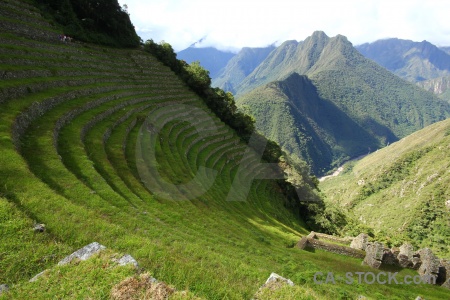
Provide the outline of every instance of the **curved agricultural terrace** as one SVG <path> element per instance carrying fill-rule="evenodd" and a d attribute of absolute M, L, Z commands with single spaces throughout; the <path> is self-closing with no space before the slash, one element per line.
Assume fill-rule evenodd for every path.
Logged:
<path fill-rule="evenodd" d="M 334 298 L 342 293 L 356 296 L 375 288 L 339 285 L 328 287 L 314 285 L 313 275 L 316 271 L 361 270 L 360 261 L 323 252 L 309 253 L 292 247 L 307 231 L 303 223 L 284 207 L 285 199 L 274 180 L 253 179 L 264 166 L 260 164 L 258 154 L 245 152 L 248 148 L 229 127 L 222 123 L 178 77 L 155 58 L 139 49 L 114 49 L 79 43 L 63 43 L 58 40 L 59 31 L 42 18 L 38 10 L 23 0 L 1 0 L 0 5 L 0 220 L 2 239 L 0 250 L 0 282 L 12 286 L 10 297 L 20 299 L 29 298 L 48 299 L 65 293 L 62 282 L 71 281 L 66 277 L 53 281 L 48 278 L 36 284 L 27 281 L 36 274 L 55 265 L 60 259 L 94 240 L 119 253 L 130 253 L 139 263 L 140 267 L 166 283 L 205 299 L 236 299 L 251 298 L 271 272 L 276 272 L 300 284 L 286 292 L 295 297 Z M 77 288 L 66 298 L 108 298 L 108 291 L 127 275 L 121 273 L 88 283 L 87 279 L 92 277 L 75 268 L 63 270 L 76 280 Z M 398 292 L 416 296 L 423 288 L 402 289 L 398 286 L 384 286 L 376 288 L 383 293 L 394 294 Z M 235 195 L 246 194 L 245 201 L 230 201 L 229 194 L 234 180 L 239 175 L 239 181 L 234 186 Z M 35 234 L 32 229 L 34 223 L 45 223 L 46 232 Z M 94 262 L 90 272 L 106 267 Z M 434 292 L 435 287 L 426 287 L 425 291 Z"/>

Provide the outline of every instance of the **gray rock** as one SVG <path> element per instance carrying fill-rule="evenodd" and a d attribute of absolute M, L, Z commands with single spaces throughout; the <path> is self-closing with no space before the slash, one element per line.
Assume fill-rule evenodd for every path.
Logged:
<path fill-rule="evenodd" d="M 114 261 L 118 263 L 118 265 L 123 266 L 131 264 L 132 265 L 137 268 L 138 268 L 138 263 L 131 255 L 127 254 L 126 254 L 119 259 Z"/>
<path fill-rule="evenodd" d="M 361 250 L 366 250 L 367 244 L 369 241 L 369 237 L 368 235 L 364 233 L 360 233 L 358 236 L 353 239 L 353 240 L 350 244 L 350 248 Z"/>
<path fill-rule="evenodd" d="M 411 268 L 415 270 L 418 270 L 420 267 L 422 263 L 421 258 L 420 260 L 420 256 L 416 255 L 414 255 L 412 259 L 412 266 Z"/>
<path fill-rule="evenodd" d="M 420 259 L 422 263 L 418 270 L 418 272 L 421 276 L 425 275 L 429 275 L 437 277 L 439 273 L 439 269 L 440 263 L 439 259 L 432 253 L 431 249 L 427 248 L 425 248 L 418 251 L 419 256 L 420 254 Z"/>
<path fill-rule="evenodd" d="M 445 202 L 445 206 L 449 209 L 450 209 L 450 199 Z"/>
<path fill-rule="evenodd" d="M 9 291 L 9 286 L 5 284 L 1 284 L 0 287 L 0 295 Z"/>
<path fill-rule="evenodd" d="M 373 242 L 375 243 L 368 243 L 366 249 L 366 255 L 364 259 L 363 263 L 377 269 L 381 266 L 385 248 L 383 244 L 378 242 Z"/>
<path fill-rule="evenodd" d="M 353 240 L 350 245 L 350 247 L 356 249 L 361 250 L 365 250 L 367 246 L 369 240 L 369 236 L 367 234 L 363 233 L 362 233 L 353 239 Z"/>
<path fill-rule="evenodd" d="M 45 225 L 46 224 L 35 224 L 33 228 L 35 232 L 44 232 L 46 228 Z"/>
<path fill-rule="evenodd" d="M 45 270 L 39 273 L 29 280 L 29 282 L 34 282 L 38 280 L 44 273 L 48 271 L 48 269 Z"/>
<path fill-rule="evenodd" d="M 382 261 L 383 264 L 392 265 L 398 265 L 399 263 L 399 262 L 397 258 L 397 254 L 395 249 L 385 249 L 383 254 Z"/>
<path fill-rule="evenodd" d="M 413 247 L 412 245 L 408 243 L 404 243 L 399 249 L 400 252 L 397 256 L 398 262 L 399 260 L 399 265 L 404 268 L 412 268 L 413 264 L 412 262 L 414 251 Z"/>
<path fill-rule="evenodd" d="M 449 289 L 450 289 L 450 260 L 448 260 L 442 259 L 440 262 L 439 272 L 438 277 L 436 283 L 440 285 Z"/>
<path fill-rule="evenodd" d="M 66 257 L 57 264 L 60 265 L 64 265 L 69 263 L 73 260 L 75 259 L 79 259 L 83 261 L 88 259 L 93 255 L 101 251 L 102 250 L 106 249 L 106 247 L 96 242 L 94 242 L 78 250 L 70 255 Z"/>
<path fill-rule="evenodd" d="M 294 286 L 294 283 L 289 279 L 287 279 L 275 273 L 271 273 L 269 277 L 266 281 L 263 287 L 268 284 L 272 282 L 282 282 L 288 285 L 293 286 Z"/>

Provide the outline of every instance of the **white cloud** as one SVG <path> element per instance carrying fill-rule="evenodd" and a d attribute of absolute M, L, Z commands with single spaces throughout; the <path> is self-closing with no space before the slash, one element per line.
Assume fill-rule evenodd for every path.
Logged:
<path fill-rule="evenodd" d="M 317 0 L 305 2 L 296 0 L 263 1 L 242 0 L 120 0 L 119 3 L 128 5 L 128 10 L 138 33 L 144 41 L 151 38 L 157 42 L 164 40 L 170 43 L 177 50 L 182 50 L 205 36 L 204 46 L 212 45 L 222 49 L 236 49 L 245 46 L 255 47 L 268 45 L 274 42 L 282 42 L 289 39 L 302 40 L 316 30 L 323 30 L 330 36 L 341 34 L 347 36 L 349 40 L 355 44 L 374 41 L 381 38 L 394 37 L 419 41 L 426 40 L 441 46 L 450 45 L 450 24 L 447 20 L 450 9 L 450 2 L 444 0 L 424 1 L 420 0 L 398 1 L 377 0 L 359 1 L 354 0 L 334 1 Z"/>

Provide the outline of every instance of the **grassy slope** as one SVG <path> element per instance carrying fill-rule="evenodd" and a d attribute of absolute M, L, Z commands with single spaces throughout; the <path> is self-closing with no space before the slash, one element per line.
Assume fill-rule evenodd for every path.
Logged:
<path fill-rule="evenodd" d="M 422 247 L 431 246 L 439 255 L 448 257 L 450 253 L 449 211 L 445 207 L 445 203 L 450 197 L 450 160 L 450 119 L 432 125 L 370 155 L 355 163 L 349 163 L 342 175 L 324 181 L 320 187 L 328 199 L 349 208 L 359 218 L 377 230 L 388 232 L 393 244 L 406 240 L 410 240 L 416 245 Z"/>
<path fill-rule="evenodd" d="M 312 253 L 290 248 L 306 230 L 283 206 L 284 199 L 271 181 L 255 181 L 246 202 L 229 202 L 225 200 L 244 148 L 233 132 L 210 113 L 199 98 L 188 90 L 171 72 L 152 57 L 138 50 L 117 50 L 77 44 L 65 45 L 56 40 L 58 31 L 47 25 L 35 26 L 36 21 L 43 22 L 35 10 L 22 1 L 1 1 L 2 11 L 16 14 L 16 19 L 0 15 L 4 30 L 0 34 L 0 62 L 3 79 L 0 83 L 0 229 L 2 240 L 0 247 L 0 283 L 10 284 L 12 291 L 1 298 L 26 298 L 45 299 L 61 297 L 74 298 L 107 298 L 110 287 L 131 274 L 129 269 L 119 269 L 106 273 L 102 271 L 106 263 L 103 257 L 72 268 L 57 268 L 36 283 L 28 283 L 29 279 L 38 272 L 52 266 L 66 255 L 91 242 L 98 241 L 115 252 L 132 254 L 144 268 L 157 278 L 178 288 L 208 299 L 235 299 L 250 298 L 271 272 L 277 272 L 302 285 L 282 292 L 281 296 L 287 299 L 316 298 L 354 298 L 361 293 L 369 297 L 414 297 L 419 294 L 438 299 L 445 295 L 445 290 L 432 286 L 314 285 L 313 277 L 314 272 L 370 271 L 357 260 L 321 252 Z M 216 124 L 219 132 L 201 137 L 189 126 L 174 119 L 161 129 L 156 155 L 161 176 L 177 183 L 186 183 L 201 165 L 219 171 L 216 183 L 207 193 L 189 201 L 167 201 L 149 193 L 141 183 L 136 165 L 135 147 L 143 120 L 151 112 L 154 120 L 168 117 L 157 107 L 168 107 L 171 115 L 180 116 L 180 102 L 202 109 Z M 47 231 L 41 235 L 31 229 L 34 222 L 46 223 Z M 218 148 L 223 137 L 227 140 L 226 148 Z M 76 293 L 67 293 L 76 286 Z M 400 274 L 415 274 L 406 270 Z"/>

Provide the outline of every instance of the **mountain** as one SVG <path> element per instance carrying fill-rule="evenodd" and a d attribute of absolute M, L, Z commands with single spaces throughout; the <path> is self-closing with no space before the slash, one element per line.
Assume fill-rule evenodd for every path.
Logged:
<path fill-rule="evenodd" d="M 333 103 L 329 100 L 320 97 L 315 86 L 307 76 L 292 73 L 289 77 L 281 81 L 276 81 L 257 88 L 240 98 L 239 104 L 242 109 L 255 117 L 256 127 L 270 139 L 279 142 L 283 149 L 289 153 L 299 156 L 306 160 L 315 174 L 320 174 L 327 170 L 334 164 L 338 164 L 348 158 L 362 155 L 373 149 L 380 147 L 379 142 Z"/>
<path fill-rule="evenodd" d="M 444 51 L 449 54 L 450 54 L 450 47 L 440 47 L 440 49 Z"/>
<path fill-rule="evenodd" d="M 372 227 L 378 232 L 389 232 L 389 238 L 385 241 L 397 246 L 405 240 L 409 240 L 417 247 L 430 247 L 437 253 L 444 257 L 450 256 L 450 160 L 450 119 L 431 125 L 365 157 L 359 161 L 346 164 L 341 175 L 326 180 L 320 183 L 320 188 L 329 200 L 346 208 L 366 224 Z"/>
<path fill-rule="evenodd" d="M 230 59 L 237 55 L 234 53 L 222 51 L 212 47 L 207 47 L 201 48 L 195 47 L 195 43 L 194 45 L 177 53 L 177 58 L 185 61 L 188 63 L 195 61 L 199 61 L 202 66 L 210 72 L 210 77 L 213 78 L 217 77 L 222 69 L 226 66 Z"/>
<path fill-rule="evenodd" d="M 269 53 L 275 49 L 275 46 L 267 46 L 269 47 L 257 48 L 253 48 L 245 47 L 238 52 L 233 58 L 229 60 L 225 68 L 216 76 L 212 76 L 212 85 L 220 88 L 226 91 L 231 91 L 229 92 L 235 93 L 235 87 L 239 85 L 241 81 L 253 71 L 269 54 Z"/>
<path fill-rule="evenodd" d="M 446 76 L 450 75 L 450 54 L 443 49 L 436 46 L 426 41 L 416 42 L 394 38 L 390 39 L 379 40 L 372 43 L 366 43 L 355 47 L 364 55 L 391 71 L 395 74 L 411 82 L 418 82 L 429 79 Z"/>
<path fill-rule="evenodd" d="M 250 74 L 242 82 L 237 88 L 237 102 L 240 107 L 249 105 L 243 109 L 255 116 L 260 116 L 265 111 L 264 121 L 258 121 L 258 127 L 265 135 L 272 136 L 278 144 L 285 146 L 289 153 L 299 155 L 306 152 L 304 139 L 317 140 L 309 130 L 291 129 L 288 133 L 299 132 L 294 138 L 274 133 L 286 131 L 285 124 L 277 123 L 270 126 L 261 124 L 274 118 L 279 111 L 271 107 L 270 97 L 261 97 L 262 89 L 256 92 L 261 102 L 251 98 L 256 95 L 250 92 L 254 89 L 275 81 L 283 81 L 294 73 L 307 76 L 311 84 L 308 89 L 286 95 L 285 90 L 278 91 L 281 98 L 288 97 L 292 103 L 303 97 L 311 97 L 311 85 L 314 85 L 315 97 L 330 102 L 346 116 L 352 120 L 356 131 L 363 129 L 367 134 L 357 134 L 351 142 L 360 146 L 338 147 L 338 141 L 345 140 L 349 143 L 343 132 L 337 130 L 321 135 L 334 137 L 322 140 L 328 144 L 328 149 L 332 149 L 330 156 L 322 158 L 322 162 L 329 161 L 333 162 L 325 169 L 329 169 L 338 161 L 363 153 L 362 149 L 371 150 L 396 140 L 437 121 L 450 117 L 450 105 L 411 83 L 407 82 L 360 54 L 344 36 L 339 35 L 330 39 L 324 32 L 316 32 L 302 42 L 287 41 L 271 52 L 267 58 Z M 285 108 L 283 115 L 285 119 L 297 120 L 299 116 L 292 115 L 293 111 Z M 308 120 L 312 127 L 316 117 L 311 116 L 305 110 L 303 120 Z M 325 154 L 330 152 L 324 151 L 323 144 L 319 147 Z M 304 159 L 311 161 L 311 157 L 307 154 Z M 269 94 L 273 94 L 273 89 L 270 85 Z M 302 148 L 302 152 L 292 152 Z M 322 167 L 314 166 L 315 171 Z M 300 96 L 303 91 L 306 95 Z"/>
<path fill-rule="evenodd" d="M 448 102 L 450 102 L 450 76 L 443 76 L 445 77 L 440 77 L 426 80 L 419 82 L 417 82 L 417 85 L 428 91 L 429 91 L 435 94 L 440 98 L 447 101 Z"/>

